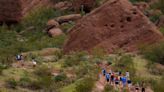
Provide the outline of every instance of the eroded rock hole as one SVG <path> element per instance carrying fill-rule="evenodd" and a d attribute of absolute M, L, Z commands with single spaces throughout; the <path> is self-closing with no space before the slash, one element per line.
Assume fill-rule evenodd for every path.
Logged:
<path fill-rule="evenodd" d="M 107 27 L 109 25 L 107 24 L 103 25 Z"/>
<path fill-rule="evenodd" d="M 138 13 L 135 11 L 133 11 L 133 14 L 136 15 Z"/>
<path fill-rule="evenodd" d="M 121 25 L 120 28 L 124 28 L 124 25 Z"/>
<path fill-rule="evenodd" d="M 127 17 L 126 19 L 129 23 L 130 21 L 131 23 L 132 19 L 131 17 Z"/>
<path fill-rule="evenodd" d="M 114 28 L 116 26 L 113 24 L 111 24 L 111 28 Z"/>

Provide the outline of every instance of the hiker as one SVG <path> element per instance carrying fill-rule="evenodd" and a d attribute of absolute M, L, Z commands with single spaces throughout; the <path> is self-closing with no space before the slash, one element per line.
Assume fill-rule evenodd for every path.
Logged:
<path fill-rule="evenodd" d="M 123 89 L 126 85 L 127 79 L 125 76 L 121 78 L 121 79 L 123 85 Z"/>
<path fill-rule="evenodd" d="M 106 71 L 103 67 L 102 73 L 105 77 Z"/>
<path fill-rule="evenodd" d="M 121 76 L 122 72 L 120 70 L 119 72 L 119 76 Z"/>
<path fill-rule="evenodd" d="M 22 59 L 22 55 L 18 55 L 20 54 L 16 55 L 16 59 L 17 61 L 21 61 Z"/>
<path fill-rule="evenodd" d="M 132 85 L 132 81 L 131 83 L 130 77 L 127 81 L 128 85 L 128 89 L 130 90 Z"/>
<path fill-rule="evenodd" d="M 142 82 L 141 87 L 142 87 L 141 92 L 145 92 L 145 84 L 146 83 Z"/>
<path fill-rule="evenodd" d="M 36 62 L 34 58 L 32 58 L 32 61 L 33 67 L 36 67 L 37 62 Z"/>
<path fill-rule="evenodd" d="M 115 83 L 117 90 L 119 87 L 119 77 L 117 75 L 115 79 Z"/>
<path fill-rule="evenodd" d="M 106 75 L 106 80 L 108 84 L 110 79 L 110 74 L 108 73 L 106 73 L 105 77 Z"/>
<path fill-rule="evenodd" d="M 114 73 L 112 73 L 111 76 L 111 81 L 110 79 L 111 85 L 114 84 Z"/>
<path fill-rule="evenodd" d="M 21 66 L 24 66 L 23 59 L 23 55 L 19 55 L 19 53 L 16 57 L 16 60 L 21 63 Z"/>
<path fill-rule="evenodd" d="M 138 82 L 135 86 L 135 92 L 139 92 L 139 85 Z"/>
<path fill-rule="evenodd" d="M 126 71 L 126 77 L 129 78 L 130 74 L 129 75 L 129 71 Z"/>

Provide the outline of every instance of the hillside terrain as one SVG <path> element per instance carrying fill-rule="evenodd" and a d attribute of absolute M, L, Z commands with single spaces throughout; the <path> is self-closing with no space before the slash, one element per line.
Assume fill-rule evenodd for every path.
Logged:
<path fill-rule="evenodd" d="M 140 92 L 144 88 L 148 92 L 164 92 L 163 84 L 164 85 L 164 39 L 164 0 L 14 0 L 0 0 L 0 92 L 135 92 L 136 88 L 138 88 Z M 127 80 L 131 80 L 131 87 L 128 84 L 124 85 L 123 79 L 119 81 L 119 85 L 115 83 L 118 77 L 127 78 Z M 106 81 L 108 73 L 115 74 L 113 83 L 111 78 L 109 83 Z M 103 76 L 103 70 L 106 70 L 105 76 Z M 129 72 L 129 76 L 127 76 L 127 72 Z"/>

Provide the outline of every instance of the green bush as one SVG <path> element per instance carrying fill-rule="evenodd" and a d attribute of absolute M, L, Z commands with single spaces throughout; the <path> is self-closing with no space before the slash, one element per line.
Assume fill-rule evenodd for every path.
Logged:
<path fill-rule="evenodd" d="M 6 80 L 6 85 L 7 87 L 15 89 L 18 84 L 16 80 L 14 78 L 10 78 Z"/>
<path fill-rule="evenodd" d="M 94 86 L 94 82 L 95 83 L 93 79 L 88 77 L 86 78 L 85 78 L 81 80 L 77 83 L 75 88 L 75 92 L 91 92 Z"/>
<path fill-rule="evenodd" d="M 62 74 L 64 73 L 60 74 L 54 77 L 54 81 L 57 82 L 63 81 L 67 78 L 66 74 Z"/>
<path fill-rule="evenodd" d="M 154 92 L 164 92 L 164 88 L 163 85 L 164 81 L 164 77 L 160 79 L 157 83 L 151 85 L 153 85 L 153 88 Z"/>
<path fill-rule="evenodd" d="M 151 6 L 152 9 L 160 9 L 164 14 L 164 0 L 158 0 L 158 2 L 152 5 Z"/>
<path fill-rule="evenodd" d="M 161 27 L 160 30 L 161 33 L 164 34 L 164 27 Z"/>
<path fill-rule="evenodd" d="M 113 86 L 107 84 L 107 86 L 106 84 L 103 92 L 114 92 Z"/>
<path fill-rule="evenodd" d="M 149 61 L 156 62 L 162 64 L 164 64 L 163 59 L 164 61 L 164 51 L 163 53 L 164 47 L 164 43 L 158 43 L 160 44 L 156 44 L 151 46 L 145 46 L 145 48 L 141 51 L 146 59 L 151 60 Z"/>
<path fill-rule="evenodd" d="M 30 86 L 32 83 L 31 79 L 27 76 L 22 76 L 24 77 L 21 77 L 18 83 L 20 86 L 25 88 L 30 87 Z"/>
<path fill-rule="evenodd" d="M 1 75 L 3 70 L 7 68 L 7 67 L 5 64 L 1 64 L 0 62 L 0 75 Z"/>
<path fill-rule="evenodd" d="M 162 14 L 157 14 L 153 16 L 150 16 L 149 19 L 154 23 L 158 21 L 161 15 Z"/>
<path fill-rule="evenodd" d="M 79 52 L 75 53 L 70 54 L 72 55 L 67 55 L 65 58 L 65 60 L 63 64 L 63 67 L 69 67 L 77 65 L 82 61 L 83 61 L 86 54 L 85 52 Z"/>
<path fill-rule="evenodd" d="M 114 63 L 114 68 L 116 71 L 120 71 L 124 72 L 129 71 L 132 77 L 133 75 L 134 77 L 136 70 L 137 69 L 135 69 L 132 57 L 129 55 L 125 55 L 121 56 L 118 60 L 117 58 L 116 61 Z"/>
<path fill-rule="evenodd" d="M 44 76 L 50 76 L 51 74 L 51 68 L 49 66 L 45 65 L 40 65 L 42 66 L 38 66 L 35 70 L 34 73 L 39 76 L 41 77 Z"/>

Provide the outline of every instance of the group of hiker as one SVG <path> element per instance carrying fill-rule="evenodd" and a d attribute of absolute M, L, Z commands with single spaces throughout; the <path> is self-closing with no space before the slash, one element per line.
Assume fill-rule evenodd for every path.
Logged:
<path fill-rule="evenodd" d="M 24 66 L 24 60 L 23 55 L 19 54 L 17 55 L 16 56 L 16 60 L 20 63 L 21 63 L 22 66 Z M 35 67 L 37 64 L 36 60 L 33 58 L 32 57 L 32 61 L 31 59 L 33 67 Z"/>
<path fill-rule="evenodd" d="M 117 72 L 114 72 L 110 69 L 108 73 L 104 67 L 102 70 L 102 73 L 106 80 L 107 84 L 109 84 L 113 86 L 113 87 L 117 90 L 121 89 L 119 90 L 126 88 L 127 86 L 129 91 L 130 91 L 132 87 L 132 81 L 130 79 L 130 75 L 129 71 L 126 71 L 125 75 L 124 73 L 123 75 L 121 71 Z M 140 87 L 138 83 L 135 85 L 135 92 L 140 92 L 139 89 L 140 91 Z M 145 89 L 142 85 L 141 92 L 145 92 Z"/>

